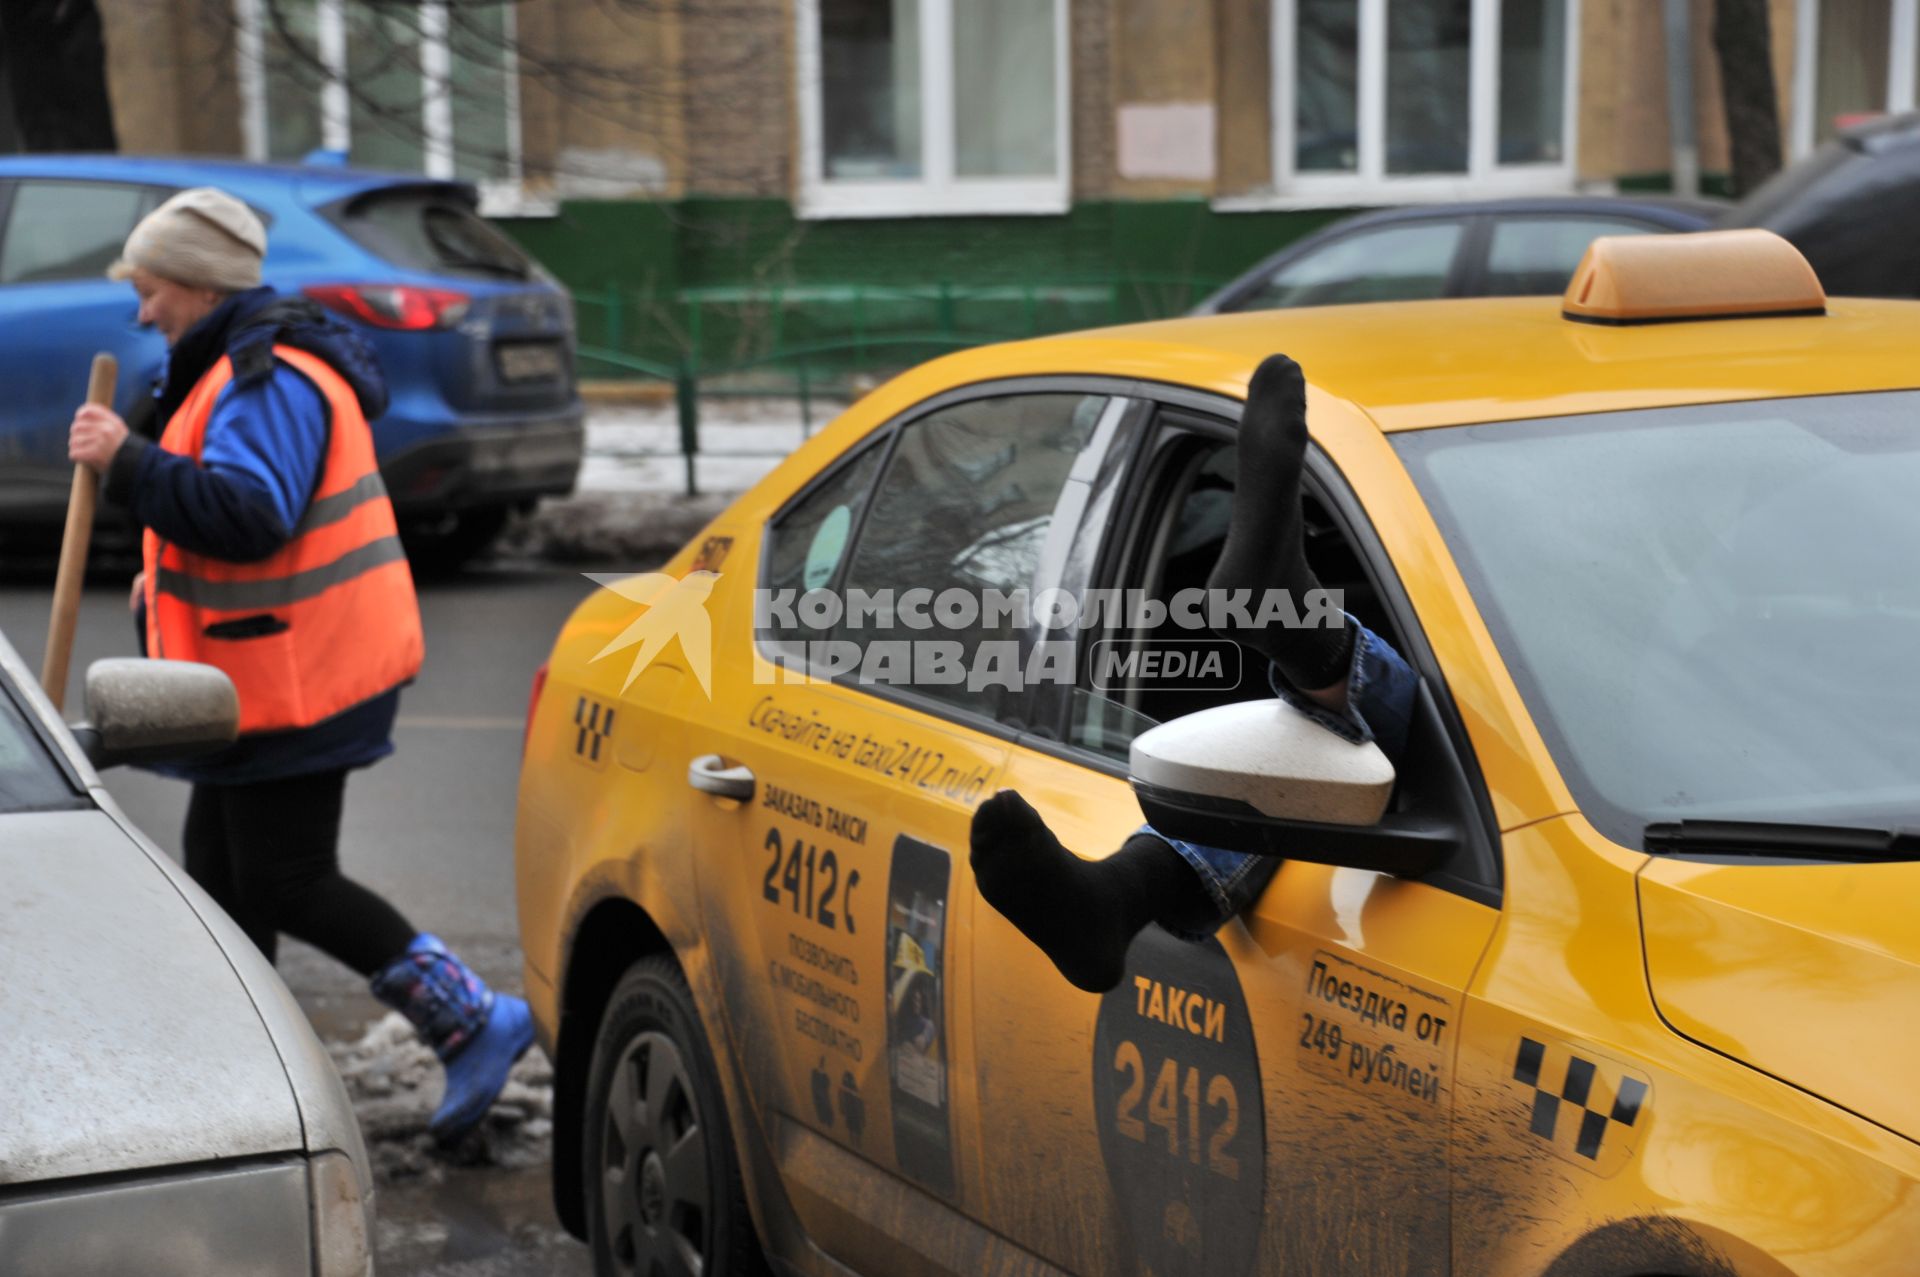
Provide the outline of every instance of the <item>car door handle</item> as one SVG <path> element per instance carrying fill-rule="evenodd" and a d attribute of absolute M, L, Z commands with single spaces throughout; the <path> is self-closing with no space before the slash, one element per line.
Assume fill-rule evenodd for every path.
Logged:
<path fill-rule="evenodd" d="M 710 754 L 694 758 L 689 764 L 688 783 L 693 788 L 707 794 L 743 801 L 750 801 L 755 792 L 756 778 L 747 766 L 726 767 L 720 755 Z"/>

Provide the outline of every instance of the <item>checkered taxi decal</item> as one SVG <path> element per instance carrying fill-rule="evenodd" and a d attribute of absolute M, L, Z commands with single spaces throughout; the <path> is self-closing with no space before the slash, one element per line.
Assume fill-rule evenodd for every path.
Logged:
<path fill-rule="evenodd" d="M 610 738 L 613 731 L 615 713 L 614 708 L 582 695 L 577 701 L 573 721 L 576 730 L 573 751 L 577 759 L 597 769 L 605 766 L 607 756 L 611 754 Z"/>
<path fill-rule="evenodd" d="M 1646 1078 L 1613 1062 L 1586 1057 L 1562 1045 L 1546 1043 L 1521 1036 L 1511 1078 L 1532 1091 L 1529 1130 L 1560 1156 L 1604 1176 L 1613 1174 L 1631 1155 L 1648 1108 L 1650 1085 Z"/>

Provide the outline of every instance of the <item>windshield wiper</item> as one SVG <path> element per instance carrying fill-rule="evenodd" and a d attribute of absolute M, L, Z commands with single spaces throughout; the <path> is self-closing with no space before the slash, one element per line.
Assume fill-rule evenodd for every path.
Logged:
<path fill-rule="evenodd" d="M 1865 863 L 1920 860 L 1920 834 L 1910 831 L 1793 823 L 1713 820 L 1684 820 L 1649 824 L 1643 834 L 1644 850 L 1658 854 L 1717 854 Z"/>

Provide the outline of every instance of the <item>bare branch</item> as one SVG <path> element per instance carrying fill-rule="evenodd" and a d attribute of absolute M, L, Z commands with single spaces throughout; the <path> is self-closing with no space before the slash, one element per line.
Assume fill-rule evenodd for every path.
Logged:
<path fill-rule="evenodd" d="M 714 108 L 717 93 L 725 94 L 733 111 L 757 96 L 765 110 L 778 115 L 785 107 L 764 97 L 772 89 L 764 68 L 785 62 L 785 8 L 767 0 L 598 0 L 584 12 L 571 4 L 558 18 L 572 28 L 608 27 L 583 55 L 580 41 L 532 39 L 524 31 L 552 0 L 447 0 L 445 41 L 454 69 L 446 88 L 456 125 L 451 143 L 460 169 L 504 172 L 512 157 L 512 138 L 504 146 L 482 144 L 458 124 L 496 110 L 506 76 L 517 76 L 522 101 L 544 93 L 575 124 L 592 122 L 600 135 L 629 133 L 637 146 L 685 172 L 695 158 L 675 142 L 667 121 Z M 429 87 L 420 54 L 423 39 L 420 0 L 347 0 L 349 30 L 346 74 L 328 65 L 311 30 L 316 0 L 258 0 L 268 93 L 297 91 L 317 122 L 321 92 L 338 81 L 349 104 L 351 127 L 425 153 L 424 106 Z M 702 153 L 699 158 L 702 182 L 754 182 L 767 173 L 767 156 Z M 527 163 L 528 175 L 559 180 L 604 178 L 604 173 L 564 151 L 540 164 Z M 728 34 L 725 40 L 663 41 L 664 24 L 692 19 Z M 200 0 L 206 24 L 231 31 L 238 23 L 238 0 Z M 648 50 L 678 47 L 671 65 L 649 56 Z M 511 7 L 520 20 L 509 25 L 499 15 Z M 396 92 L 393 86 L 413 81 L 420 87 Z"/>

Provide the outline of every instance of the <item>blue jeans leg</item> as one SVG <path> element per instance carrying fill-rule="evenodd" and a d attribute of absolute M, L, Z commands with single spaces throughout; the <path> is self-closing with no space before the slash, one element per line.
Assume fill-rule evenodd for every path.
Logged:
<path fill-rule="evenodd" d="M 1374 740 L 1396 767 L 1402 758 L 1416 699 L 1419 677 L 1392 646 L 1349 617 L 1357 631 L 1354 655 L 1348 682 L 1347 712 L 1336 714 L 1298 694 L 1280 679 L 1277 669 L 1269 673 L 1277 695 L 1347 741 Z M 1252 855 L 1168 838 L 1166 842 L 1192 866 L 1218 911 L 1202 931 L 1174 930 L 1174 934 L 1195 940 L 1204 939 L 1257 898 L 1282 863 L 1281 857 Z"/>

